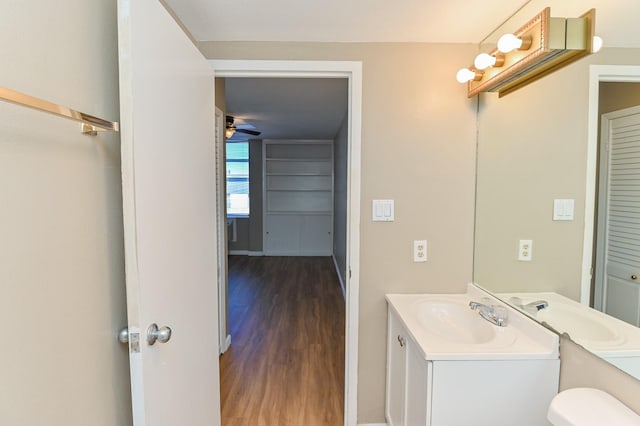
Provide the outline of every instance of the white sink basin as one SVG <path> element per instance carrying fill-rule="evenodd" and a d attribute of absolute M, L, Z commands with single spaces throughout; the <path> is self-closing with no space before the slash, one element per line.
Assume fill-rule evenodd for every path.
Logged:
<path fill-rule="evenodd" d="M 540 292 L 538 293 L 504 293 L 497 295 L 507 302 L 513 302 L 517 299 L 524 305 L 535 300 L 544 300 L 548 303 L 547 307 L 536 312 L 524 311 L 529 315 L 539 321 L 547 324 L 559 332 L 568 334 L 575 342 L 595 351 L 608 349 L 615 350 L 623 349 L 627 341 L 633 342 L 633 336 L 630 336 L 629 330 L 636 332 L 636 328 L 579 303 L 558 294 L 550 292 Z M 638 344 L 631 345 L 638 349 Z"/>
<path fill-rule="evenodd" d="M 558 335 L 531 321 L 512 307 L 508 307 L 508 325 L 503 327 L 495 325 L 480 316 L 478 311 L 470 309 L 469 301 L 481 302 L 490 295 L 470 284 L 466 293 L 460 294 L 390 294 L 386 295 L 389 306 L 397 315 L 425 358 L 429 360 L 494 360 L 517 359 L 558 359 Z M 504 305 L 494 297 L 491 303 Z"/>
<path fill-rule="evenodd" d="M 467 306 L 449 301 L 448 300 L 437 300 L 421 301 L 416 304 L 417 314 L 417 318 L 421 326 L 430 332 L 445 339 L 463 343 L 474 344 L 487 343 L 495 337 L 494 327 L 488 322 L 480 317 L 477 312 L 473 311 Z"/>
<path fill-rule="evenodd" d="M 623 339 L 615 330 L 600 322 L 585 310 L 558 304 L 552 304 L 548 307 L 536 313 L 535 318 L 548 324 L 559 330 L 566 331 L 570 334 L 571 338 L 581 341 L 600 342 L 607 342 L 613 344 L 622 343 Z"/>

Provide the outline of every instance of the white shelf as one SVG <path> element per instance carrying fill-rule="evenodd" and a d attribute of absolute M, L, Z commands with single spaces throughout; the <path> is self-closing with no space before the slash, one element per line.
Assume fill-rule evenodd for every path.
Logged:
<path fill-rule="evenodd" d="M 329 189 L 307 189 L 303 188 L 293 189 L 283 189 L 273 188 L 268 190 L 270 192 L 330 192 L 333 190 Z"/>
<path fill-rule="evenodd" d="M 323 173 L 303 172 L 288 172 L 284 173 L 280 172 L 268 172 L 267 171 L 266 176 L 332 176 L 332 174 Z M 266 189 L 269 190 L 269 188 Z"/>
<path fill-rule="evenodd" d="M 270 157 L 271 158 L 266 158 L 266 161 L 293 162 L 331 162 L 333 158 L 298 158 Z"/>
<path fill-rule="evenodd" d="M 331 215 L 334 213 L 331 211 L 306 211 L 302 212 L 300 211 L 283 211 L 271 210 L 267 210 L 267 214 L 272 215 L 300 215 L 304 216 L 308 215 L 310 216 L 327 215 Z"/>
<path fill-rule="evenodd" d="M 333 147 L 330 141 L 306 143 L 292 143 L 273 141 L 268 141 L 264 143 L 263 156 L 263 191 L 264 249 L 265 253 L 321 253 L 330 254 L 332 250 L 333 230 Z"/>

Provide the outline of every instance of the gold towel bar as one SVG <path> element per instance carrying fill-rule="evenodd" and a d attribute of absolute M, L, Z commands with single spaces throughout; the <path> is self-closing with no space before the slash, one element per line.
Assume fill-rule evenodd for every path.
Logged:
<path fill-rule="evenodd" d="M 96 135 L 98 131 L 104 131 L 119 132 L 119 123 L 106 120 L 96 117 L 65 107 L 6 88 L 0 86 L 0 100 L 6 101 L 59 116 L 77 121 L 82 123 L 82 134 Z"/>

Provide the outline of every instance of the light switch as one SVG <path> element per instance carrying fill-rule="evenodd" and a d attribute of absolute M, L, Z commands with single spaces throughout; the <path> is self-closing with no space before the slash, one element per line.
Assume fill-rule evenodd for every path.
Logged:
<path fill-rule="evenodd" d="M 570 221 L 574 220 L 574 213 L 575 199 L 554 199 L 553 221 Z"/>
<path fill-rule="evenodd" d="M 394 221 L 394 200 L 373 200 L 372 205 L 372 221 Z"/>

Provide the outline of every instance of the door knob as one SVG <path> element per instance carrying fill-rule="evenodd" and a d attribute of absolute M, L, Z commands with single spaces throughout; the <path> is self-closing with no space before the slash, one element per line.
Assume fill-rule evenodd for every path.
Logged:
<path fill-rule="evenodd" d="M 631 279 L 633 280 L 637 280 L 638 276 L 634 274 L 632 276 L 631 274 Z"/>
<path fill-rule="evenodd" d="M 165 343 L 170 340 L 172 332 L 171 328 L 166 326 L 159 328 L 157 323 L 151 324 L 147 330 L 147 341 L 149 345 L 153 345 L 157 340 L 161 343 Z"/>
<path fill-rule="evenodd" d="M 119 342 L 125 344 L 129 342 L 129 334 L 128 327 L 124 327 L 124 328 L 120 330 L 118 334 L 118 338 Z"/>

